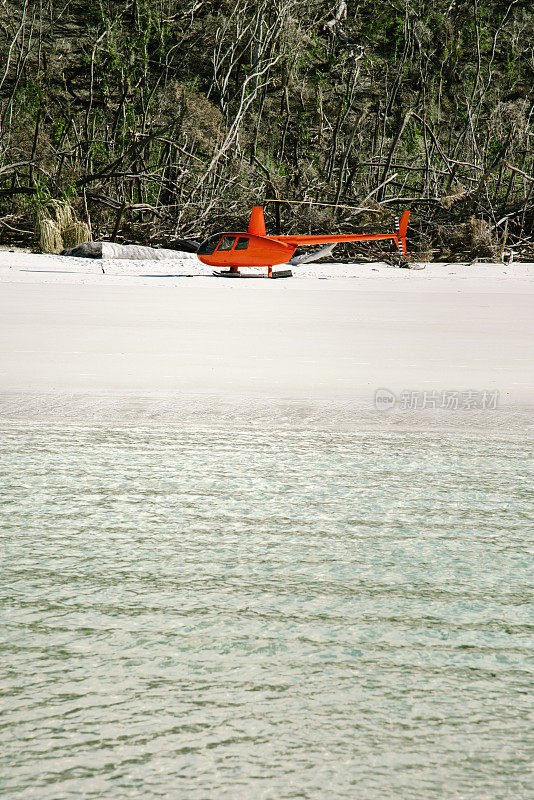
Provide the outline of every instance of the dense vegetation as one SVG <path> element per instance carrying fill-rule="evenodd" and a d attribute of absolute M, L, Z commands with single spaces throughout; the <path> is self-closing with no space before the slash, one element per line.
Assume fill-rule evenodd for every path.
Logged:
<path fill-rule="evenodd" d="M 0 7 L 0 241 L 35 243 L 34 222 L 50 199 L 67 200 L 91 227 L 92 237 L 172 245 L 173 236 L 202 237 L 216 230 L 243 228 L 253 201 L 266 198 L 304 201 L 300 204 L 266 204 L 268 227 L 286 232 L 369 230 L 391 225 L 392 215 L 411 207 L 410 242 L 421 258 L 500 257 L 505 250 L 532 259 L 534 227 L 534 128 L 534 10 L 529 0 L 360 0 L 139 0 L 2 0 Z"/>

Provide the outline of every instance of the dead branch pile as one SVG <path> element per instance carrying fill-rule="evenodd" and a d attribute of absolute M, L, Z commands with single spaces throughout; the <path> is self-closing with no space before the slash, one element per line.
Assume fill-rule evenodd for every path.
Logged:
<path fill-rule="evenodd" d="M 243 228 L 252 203 L 267 199 L 299 202 L 266 204 L 270 231 L 306 232 L 390 229 L 394 217 L 411 208 L 409 239 L 414 257 L 445 259 L 532 258 L 534 243 L 534 69 L 530 50 L 534 11 L 524 0 L 500 4 L 451 2 L 395 4 L 387 0 L 352 7 L 342 0 L 240 0 L 213 4 L 175 0 L 54 4 L 51 0 L 3 0 L 0 51 L 0 241 L 30 243 L 52 252 L 89 238 L 170 246 L 176 237 L 202 238 L 218 230 Z M 72 219 L 60 219 L 68 205 Z"/>

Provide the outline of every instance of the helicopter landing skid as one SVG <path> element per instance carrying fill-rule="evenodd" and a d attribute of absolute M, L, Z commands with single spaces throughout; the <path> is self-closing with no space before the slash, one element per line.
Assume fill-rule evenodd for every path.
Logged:
<path fill-rule="evenodd" d="M 229 271 L 213 271 L 212 275 L 216 277 L 235 278 L 283 278 L 292 277 L 292 270 L 284 270 L 272 271 L 271 275 L 255 274 L 243 274 L 237 271 L 227 270 Z"/>

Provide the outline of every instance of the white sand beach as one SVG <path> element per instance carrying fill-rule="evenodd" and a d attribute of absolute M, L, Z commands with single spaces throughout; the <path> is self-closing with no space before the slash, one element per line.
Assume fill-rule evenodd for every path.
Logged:
<path fill-rule="evenodd" d="M 106 261 L 60 257 L 4 250 L 0 251 L 0 390 L 4 393 L 82 392 L 159 393 L 267 399 L 274 397 L 306 402 L 323 399 L 370 404 L 378 387 L 388 389 L 399 398 L 403 392 L 424 393 L 498 391 L 500 405 L 528 407 L 533 401 L 534 264 L 426 264 L 422 270 L 399 269 L 383 264 L 311 264 L 294 268 L 294 278 L 282 280 L 227 280 L 212 278 L 210 269 L 193 258 L 165 261 Z"/>

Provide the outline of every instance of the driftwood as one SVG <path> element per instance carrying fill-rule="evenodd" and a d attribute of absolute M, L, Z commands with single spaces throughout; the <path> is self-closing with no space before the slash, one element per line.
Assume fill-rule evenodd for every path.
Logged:
<path fill-rule="evenodd" d="M 107 259 L 150 260 L 177 259 L 192 258 L 198 246 L 191 241 L 183 240 L 184 250 L 173 250 L 161 248 L 154 248 L 138 245 L 123 245 L 112 242 L 86 242 L 63 251 L 61 255 L 86 258 Z"/>

